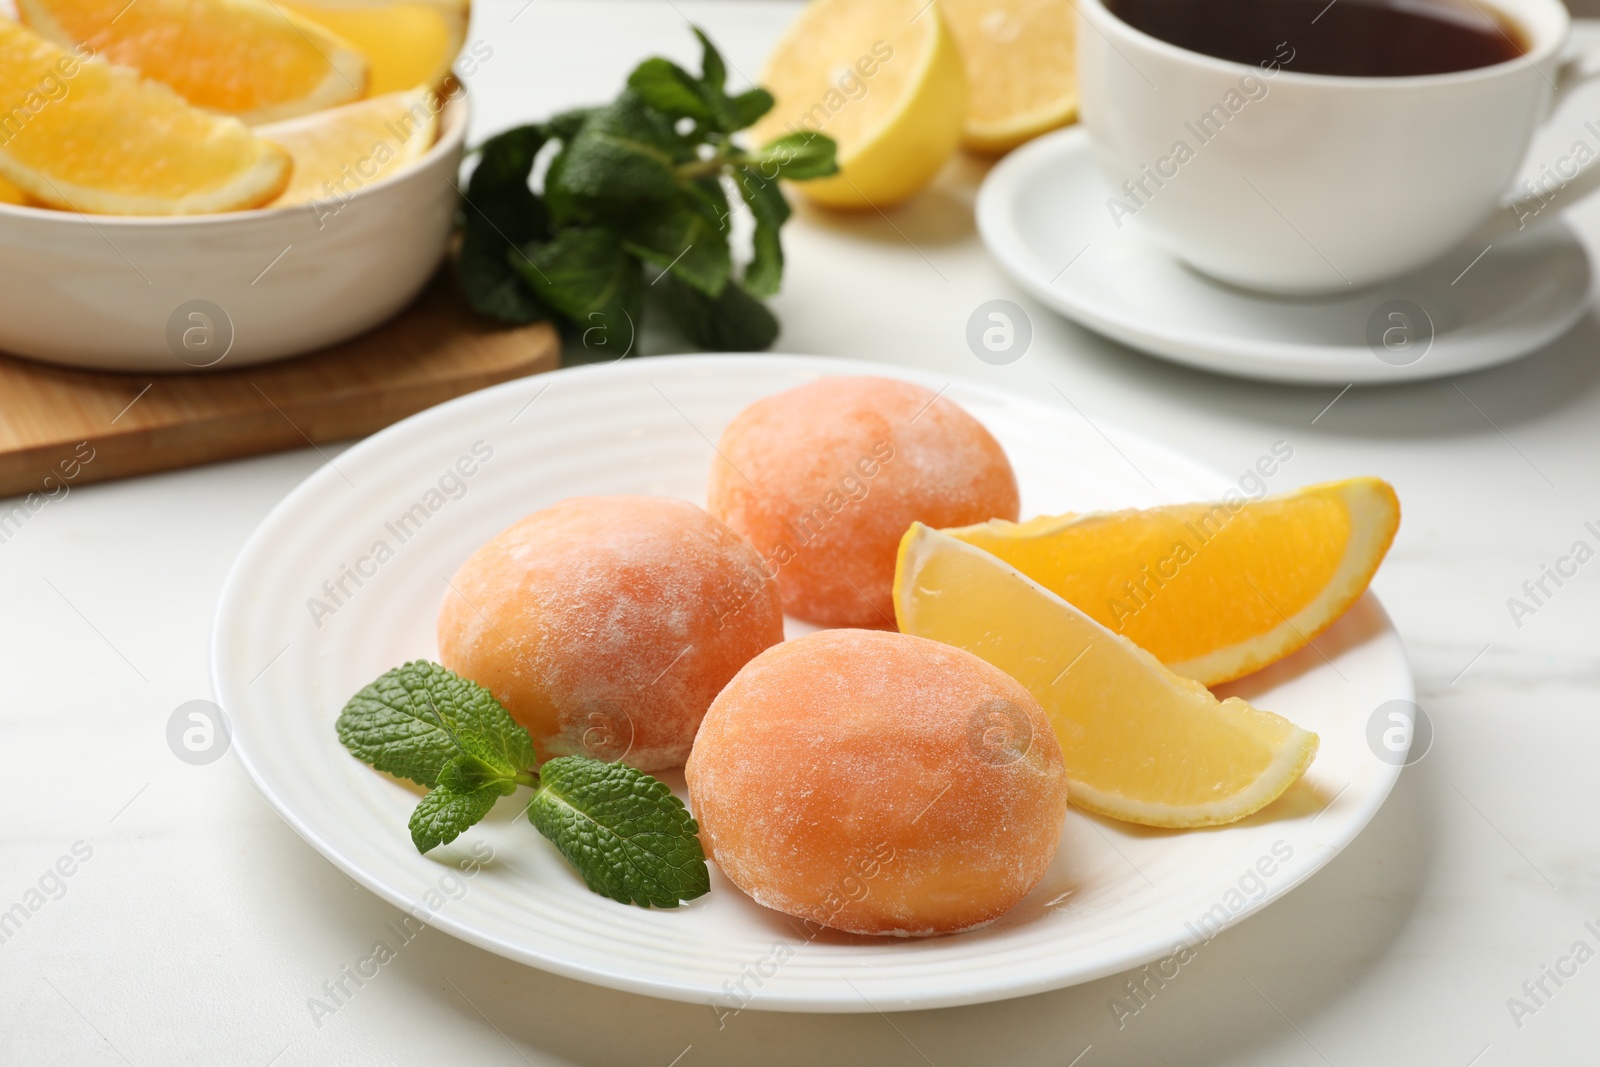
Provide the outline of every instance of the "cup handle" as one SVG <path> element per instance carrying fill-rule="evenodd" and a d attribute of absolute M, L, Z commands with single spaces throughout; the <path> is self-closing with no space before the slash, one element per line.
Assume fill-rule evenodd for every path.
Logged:
<path fill-rule="evenodd" d="M 1568 207 L 1600 189 L 1600 160 L 1581 167 L 1578 173 L 1558 187 L 1507 201 L 1491 220 L 1477 232 L 1489 240 L 1513 234 L 1557 217 Z M 1600 79 L 1600 48 L 1569 57 L 1560 64 L 1556 73 L 1555 90 L 1546 117 L 1547 121 L 1580 86 Z"/>

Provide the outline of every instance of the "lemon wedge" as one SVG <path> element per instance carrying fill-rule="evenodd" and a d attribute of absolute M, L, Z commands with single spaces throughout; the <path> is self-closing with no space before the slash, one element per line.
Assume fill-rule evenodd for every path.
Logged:
<path fill-rule="evenodd" d="M 916 522 L 900 543 L 894 587 L 895 612 L 902 632 L 961 647 L 1005 671 L 1031 692 L 1049 716 L 1062 748 L 1072 801 L 1079 807 L 1125 821 L 1160 827 L 1188 828 L 1236 822 L 1272 802 L 1300 778 L 1318 751 L 1317 735 L 1233 696 L 1220 701 L 1201 684 L 1173 673 L 1153 657 L 993 555 Z"/>

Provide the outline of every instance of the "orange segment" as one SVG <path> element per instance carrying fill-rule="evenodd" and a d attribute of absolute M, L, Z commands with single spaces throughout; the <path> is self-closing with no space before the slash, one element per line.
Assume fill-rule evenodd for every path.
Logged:
<path fill-rule="evenodd" d="M 961 140 L 967 149 L 987 153 L 1000 153 L 1075 119 L 1078 104 L 1075 9 L 1070 0 L 939 0 L 966 65 L 970 92 Z"/>
<path fill-rule="evenodd" d="M 1399 503 L 1390 485 L 1376 478 L 1355 478 L 1249 502 L 1236 494 L 1230 502 L 1185 504 L 1145 510 L 1041 517 L 1022 523 L 995 522 L 945 531 L 1001 558 L 1097 620 L 1150 652 L 1178 673 L 1212 685 L 1255 671 L 1301 648 L 1344 613 L 1365 590 L 1391 544 L 1399 522 Z"/>
<path fill-rule="evenodd" d="M 42 35 L 65 46 L 83 43 L 99 58 L 129 67 L 170 86 L 193 105 L 254 124 L 279 120 L 362 98 L 368 79 L 368 62 L 352 46 L 325 30 L 263 0 L 95 0 L 17 0 L 22 21 Z"/>
<path fill-rule="evenodd" d="M 36 200 L 50 206 L 97 213 L 155 215 L 215 212 L 252 207 L 276 196 L 289 179 L 290 160 L 282 149 L 258 138 L 237 120 L 218 117 L 191 107 L 165 85 L 143 81 L 131 70 L 95 61 L 83 61 L 9 20 L 0 19 L 0 175 Z"/>
<path fill-rule="evenodd" d="M 464 41 L 470 11 L 465 0 L 296 0 L 278 5 L 320 26 L 354 45 L 370 62 L 369 95 L 376 96 L 420 86 L 438 86 L 446 77 Z"/>
<path fill-rule="evenodd" d="M 1303 774 L 1318 750 L 1317 736 L 1235 697 L 1220 701 L 1201 684 L 1175 674 L 1146 652 L 993 555 L 916 522 L 901 541 L 894 587 L 895 612 L 901 631 L 963 648 L 1006 672 L 1029 690 L 1049 715 L 1067 768 L 1070 799 L 1079 807 L 1130 822 L 1163 827 L 1191 827 L 1224 824 L 1248 816 L 1278 797 Z"/>
<path fill-rule="evenodd" d="M 295 163 L 290 184 L 271 206 L 300 204 L 315 199 L 342 200 L 363 187 L 392 176 L 425 153 L 435 140 L 438 128 L 437 96 L 431 89 L 419 88 L 406 92 L 398 92 L 284 122 L 258 127 L 256 133 L 287 150 Z"/>

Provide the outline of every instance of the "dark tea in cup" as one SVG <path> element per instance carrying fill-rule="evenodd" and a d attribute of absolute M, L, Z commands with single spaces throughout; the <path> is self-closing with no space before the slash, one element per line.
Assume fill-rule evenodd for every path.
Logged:
<path fill-rule="evenodd" d="M 1284 69 L 1300 73 L 1357 77 L 1400 77 L 1451 73 L 1499 64 L 1522 55 L 1528 48 L 1523 34 L 1511 21 L 1483 4 L 1445 0 L 1138 0 L 1104 0 L 1108 10 L 1134 28 L 1173 45 L 1210 56 L 1251 65 L 1276 59 Z"/>

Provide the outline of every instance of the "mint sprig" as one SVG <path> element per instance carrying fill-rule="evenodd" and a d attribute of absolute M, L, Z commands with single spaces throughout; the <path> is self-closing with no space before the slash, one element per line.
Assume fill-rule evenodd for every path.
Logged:
<path fill-rule="evenodd" d="M 533 765 L 534 753 L 530 737 L 486 688 L 429 661 L 414 661 L 387 672 L 353 696 L 339 716 L 336 726 L 341 743 L 360 759 L 378 769 L 432 788 L 438 785 L 447 764 L 466 752 L 511 774 Z"/>
<path fill-rule="evenodd" d="M 763 350 L 776 339 L 779 324 L 760 299 L 778 291 L 784 269 L 779 230 L 790 214 L 778 179 L 807 180 L 837 173 L 835 143 L 811 130 L 786 135 L 750 152 L 735 137 L 773 107 L 773 97 L 760 87 L 729 96 L 726 64 L 707 36 L 695 29 L 703 51 L 698 76 L 662 57 L 647 59 L 634 70 L 621 94 L 608 105 L 571 111 L 499 134 L 483 144 L 464 197 L 459 275 L 470 302 L 479 312 L 509 323 L 557 320 L 581 359 L 628 354 L 644 317 L 647 291 L 658 298 L 683 332 L 698 345 L 717 350 Z M 749 263 L 736 272 L 730 244 L 730 197 L 738 195 L 755 219 Z M 529 188 L 536 160 L 553 143 L 539 192 Z"/>
<path fill-rule="evenodd" d="M 665 783 L 621 764 L 570 756 L 550 760 L 540 769 L 541 785 L 528 806 L 529 819 L 572 863 L 591 890 L 624 903 L 669 908 L 709 892 L 709 879 L 696 823 Z"/>
<path fill-rule="evenodd" d="M 537 786 L 528 806 L 529 819 L 578 870 L 588 887 L 619 902 L 669 908 L 709 892 L 709 879 L 696 823 L 664 783 L 631 767 L 575 756 L 550 760 L 535 774 L 532 739 L 487 689 L 432 662 L 416 661 L 388 671 L 355 695 L 345 706 L 336 722 L 339 739 L 353 755 L 371 765 L 430 788 L 409 819 L 412 843 L 422 853 L 449 842 L 484 818 L 498 800 L 522 786 Z"/>

